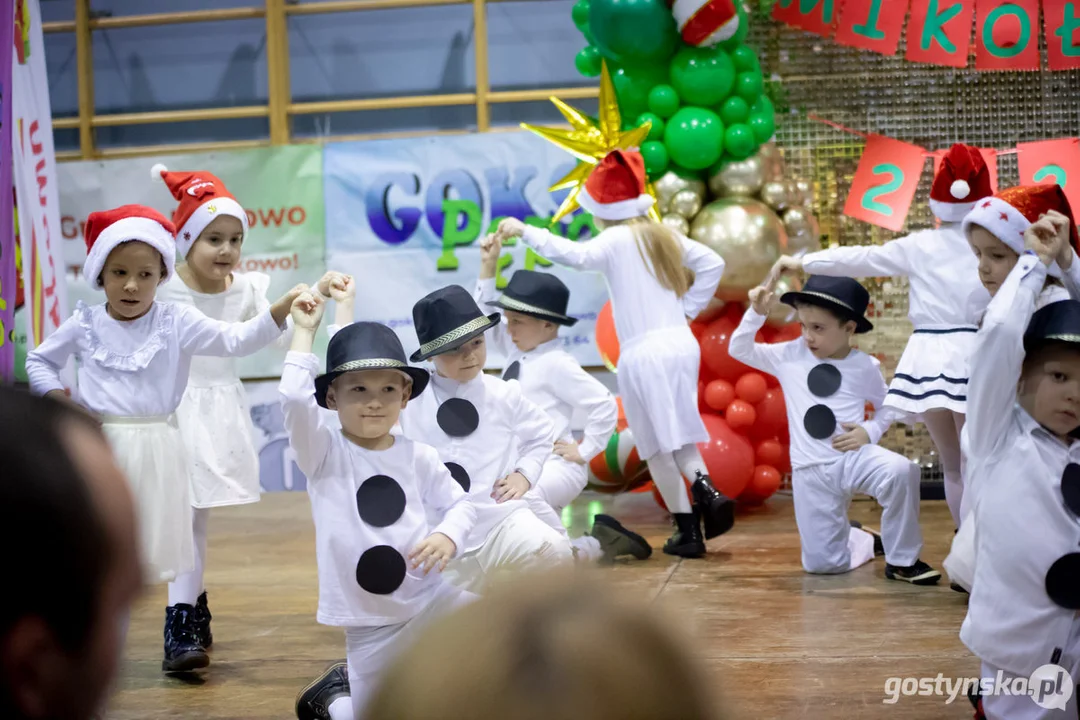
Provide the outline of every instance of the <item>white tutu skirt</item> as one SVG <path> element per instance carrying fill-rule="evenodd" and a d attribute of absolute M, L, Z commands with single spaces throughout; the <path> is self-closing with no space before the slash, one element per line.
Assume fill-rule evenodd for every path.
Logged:
<path fill-rule="evenodd" d="M 176 414 L 189 461 L 192 506 L 200 509 L 258 502 L 260 495 L 259 464 L 252 440 L 253 430 L 246 393 L 241 382 L 205 387 L 188 386 Z"/>
<path fill-rule="evenodd" d="M 964 414 L 966 410 L 969 359 L 976 343 L 976 332 L 972 329 L 920 329 L 913 332 L 899 361 L 884 404 L 912 415 L 919 415 L 931 410 L 945 409 Z"/>
<path fill-rule="evenodd" d="M 697 397 L 701 349 L 688 326 L 653 331 L 634 339 L 621 349 L 617 372 L 617 383 L 628 423 L 633 432 L 640 458 L 647 459 L 661 452 L 673 452 L 684 446 L 708 441 L 709 435 L 700 414 Z"/>
<path fill-rule="evenodd" d="M 194 570 L 194 546 L 187 466 L 183 444 L 174 414 L 167 417 L 130 418 L 107 418 L 103 424 L 103 430 L 132 489 L 138 514 L 141 555 L 148 583 L 172 582 L 177 575 Z"/>

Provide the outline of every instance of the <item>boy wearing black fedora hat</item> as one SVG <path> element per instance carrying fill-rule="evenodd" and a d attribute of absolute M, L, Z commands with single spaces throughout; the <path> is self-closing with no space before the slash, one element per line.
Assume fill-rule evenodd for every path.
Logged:
<path fill-rule="evenodd" d="M 754 337 L 777 302 L 774 291 L 779 275 L 775 272 L 750 293 L 751 304 L 728 344 L 731 357 L 778 378 L 785 398 L 791 441 L 793 500 L 802 549 L 802 565 L 808 573 L 834 574 L 847 572 L 884 553 L 886 559 L 885 577 L 920 585 L 937 584 L 941 574 L 919 559 L 923 541 L 919 524 L 919 468 L 909 460 L 876 444 L 893 420 L 893 414 L 883 406 L 887 390 L 877 359 L 851 347 L 852 336 L 870 331 L 874 327 L 864 315 L 870 301 L 867 291 L 853 279 L 811 275 L 800 292 L 787 292 L 778 300 L 795 308 L 804 332 L 800 339 L 778 344 L 755 343 Z M 875 497 L 883 507 L 881 535 L 848 523 L 847 508 L 856 492 Z M 873 419 L 864 422 L 867 401 L 876 409 Z"/>
<path fill-rule="evenodd" d="M 1034 696 L 993 692 L 983 694 L 980 707 L 984 717 L 1017 719 L 1077 716 L 1077 700 L 1073 684 L 1080 674 L 1080 441 L 1080 308 L 1076 299 L 1058 301 L 1036 309 L 1047 277 L 1056 260 L 1066 272 L 1076 262 L 1068 245 L 1072 223 L 1061 215 L 1037 219 L 1024 233 L 1025 249 L 988 306 L 971 360 L 967 422 L 969 489 L 972 512 L 960 532 L 973 524 L 975 535 L 974 577 L 967 613 L 960 634 L 961 640 L 982 662 L 982 681 L 992 680 L 995 689 L 1018 678 L 1040 678 Z"/>
<path fill-rule="evenodd" d="M 298 465 L 307 477 L 315 527 L 319 586 L 318 622 L 346 628 L 347 684 L 339 667 L 334 669 L 335 684 L 324 678 L 299 695 L 297 707 L 301 718 L 360 717 L 376 673 L 425 621 L 471 598 L 440 575 L 451 559 L 464 547 L 477 517 L 472 503 L 434 448 L 390 432 L 403 409 L 429 386 L 429 373 L 406 364 L 404 351 L 395 333 L 384 325 L 366 322 L 350 324 L 334 335 L 327 350 L 327 372 L 317 377 L 318 360 L 311 350 L 324 307 L 322 298 L 306 291 L 294 301 L 291 312 L 295 330 L 280 382 L 285 425 Z M 320 407 L 337 412 L 337 423 Z"/>
<path fill-rule="evenodd" d="M 564 348 L 559 336 L 559 327 L 572 327 L 578 320 L 568 315 L 569 289 L 556 275 L 528 270 L 516 270 L 500 297 L 495 280 L 501 243 L 490 238 L 481 251 L 481 266 L 475 297 L 478 303 L 503 310 L 503 321 L 491 332 L 492 343 L 505 360 L 502 378 L 519 382 L 524 396 L 544 410 L 555 425 L 555 451 L 545 461 L 541 475 L 525 497 L 536 515 L 562 534 L 566 532 L 560 513 L 585 489 L 588 479 L 587 463 L 604 449 L 618 425 L 618 407 L 614 397 L 602 383 L 586 372 Z M 647 560 L 652 550 L 645 538 L 628 530 L 610 515 L 596 514 L 591 532 L 571 541 L 577 558 L 609 563 L 622 554 Z M 570 431 L 575 411 L 586 415 L 583 441 L 578 445 Z"/>

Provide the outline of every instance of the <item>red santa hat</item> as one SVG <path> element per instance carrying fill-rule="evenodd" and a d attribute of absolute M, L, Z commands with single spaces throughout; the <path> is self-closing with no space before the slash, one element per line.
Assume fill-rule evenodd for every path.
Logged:
<path fill-rule="evenodd" d="M 977 148 L 961 144 L 954 144 L 945 155 L 935 176 L 931 190 L 929 204 L 934 215 L 944 222 L 960 222 L 975 206 L 978 201 L 992 195 L 990 174 L 984 158 Z"/>
<path fill-rule="evenodd" d="M 95 212 L 89 215 L 84 232 L 87 249 L 87 255 L 83 268 L 83 275 L 93 288 L 103 286 L 100 277 L 107 258 L 112 251 L 122 243 L 136 241 L 148 244 L 160 253 L 166 268 L 166 277 L 173 274 L 176 251 L 174 241 L 175 228 L 172 223 L 160 213 L 152 208 L 140 205 L 126 205 L 111 210 Z"/>
<path fill-rule="evenodd" d="M 173 224 L 177 227 L 176 249 L 184 258 L 203 230 L 216 218 L 223 215 L 232 216 L 240 220 L 245 236 L 248 229 L 247 214 L 235 197 L 230 194 L 221 180 L 213 175 L 205 172 L 171 172 L 162 164 L 155 164 L 151 170 L 151 177 L 163 180 L 179 204 L 173 214 Z"/>
<path fill-rule="evenodd" d="M 601 220 L 618 221 L 646 215 L 655 200 L 647 191 L 644 160 L 637 150 L 616 150 L 609 153 L 593 170 L 579 196 L 578 201 L 582 208 Z"/>
<path fill-rule="evenodd" d="M 982 227 L 1018 254 L 1025 252 L 1024 232 L 1034 223 L 1052 209 L 1068 217 L 1070 224 L 1070 240 L 1074 251 L 1080 248 L 1080 239 L 1069 203 L 1061 187 L 1055 184 L 1047 185 L 1019 186 L 1006 189 L 980 202 L 963 220 L 962 228 L 965 235 L 970 241 L 970 231 L 977 226 Z M 1060 277 L 1062 273 L 1055 262 L 1049 269 L 1050 276 Z"/>

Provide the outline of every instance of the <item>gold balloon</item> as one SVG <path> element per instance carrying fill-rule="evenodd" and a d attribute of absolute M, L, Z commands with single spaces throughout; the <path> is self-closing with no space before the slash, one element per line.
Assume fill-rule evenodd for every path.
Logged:
<path fill-rule="evenodd" d="M 788 252 L 792 254 L 800 252 L 811 252 L 820 249 L 820 233 L 817 221 L 813 213 L 803 207 L 791 207 L 786 210 L 782 216 L 788 239 Z"/>
<path fill-rule="evenodd" d="M 674 229 L 685 236 L 689 234 L 689 230 L 690 228 L 688 220 L 683 216 L 676 214 L 667 214 L 662 217 L 661 222 L 666 225 Z"/>
<path fill-rule="evenodd" d="M 789 324 L 797 319 L 796 311 L 794 307 L 778 302 L 768 316 L 767 323 L 775 327 L 780 327 Z M 784 293 L 802 290 L 802 284 L 797 275 L 790 273 L 784 273 L 777 282 L 774 290 L 775 296 L 778 300 Z"/>
<path fill-rule="evenodd" d="M 769 206 L 777 211 L 783 211 L 790 203 L 787 184 L 783 181 L 769 181 L 764 184 L 761 193 L 761 199 Z"/>
<path fill-rule="evenodd" d="M 796 188 L 798 196 L 798 202 L 805 207 L 809 208 L 813 206 L 814 200 L 813 189 L 811 183 L 804 179 L 796 179 Z"/>
<path fill-rule="evenodd" d="M 709 188 L 717 197 L 751 197 L 757 194 L 761 189 L 764 181 L 763 170 L 763 162 L 760 156 L 754 156 L 744 160 L 728 162 L 722 166 L 720 170 L 712 175 L 709 181 Z"/>
<path fill-rule="evenodd" d="M 782 179 L 785 173 L 785 165 L 782 152 L 772 141 L 761 146 L 756 157 L 760 158 L 762 165 L 763 180 L 766 182 L 778 180 Z"/>
<path fill-rule="evenodd" d="M 657 202 L 656 208 L 662 215 L 671 212 L 671 204 L 674 197 L 678 192 L 689 189 L 694 191 L 699 197 L 704 198 L 705 192 L 705 183 L 699 179 L 683 177 L 673 172 L 669 171 L 659 178 L 654 185 Z"/>
<path fill-rule="evenodd" d="M 715 297 L 728 301 L 740 301 L 745 299 L 748 291 L 762 282 L 777 259 L 787 251 L 787 235 L 780 218 L 765 204 L 753 199 L 731 198 L 717 200 L 705 206 L 691 223 L 690 237 L 719 253 L 725 259 L 725 270 Z"/>
<path fill-rule="evenodd" d="M 700 210 L 702 206 L 702 196 L 698 194 L 692 189 L 687 189 L 680 191 L 674 195 L 671 201 L 670 212 L 678 215 L 690 221 Z"/>

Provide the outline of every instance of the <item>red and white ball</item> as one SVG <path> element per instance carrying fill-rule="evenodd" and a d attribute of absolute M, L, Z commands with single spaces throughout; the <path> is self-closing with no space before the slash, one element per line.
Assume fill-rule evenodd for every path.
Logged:
<path fill-rule="evenodd" d="M 604 451 L 595 456 L 589 464 L 587 489 L 606 494 L 613 494 L 632 491 L 642 486 L 650 480 L 646 466 L 639 456 L 631 430 L 627 428 L 612 435 Z"/>
<path fill-rule="evenodd" d="M 735 4 L 738 0 L 668 0 L 683 40 L 689 45 L 702 47 L 715 45 L 733 37 L 739 28 L 740 19 Z"/>

